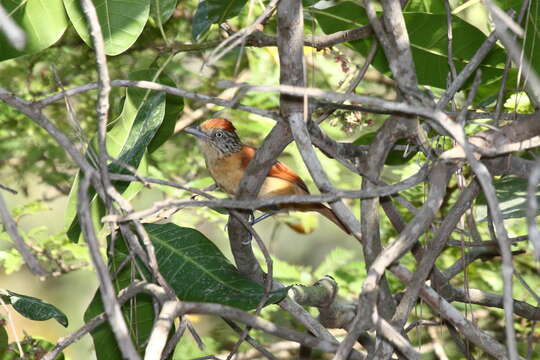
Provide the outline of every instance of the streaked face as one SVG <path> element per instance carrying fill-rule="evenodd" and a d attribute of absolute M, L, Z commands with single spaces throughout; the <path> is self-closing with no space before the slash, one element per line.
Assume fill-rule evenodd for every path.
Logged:
<path fill-rule="evenodd" d="M 202 129 L 199 127 L 195 128 L 193 127 L 189 127 L 184 130 L 198 138 L 198 139 L 204 147 L 208 147 L 217 152 L 222 156 L 226 156 L 237 152 L 241 150 L 242 145 L 238 136 L 235 132 L 219 128 L 210 128 Z"/>

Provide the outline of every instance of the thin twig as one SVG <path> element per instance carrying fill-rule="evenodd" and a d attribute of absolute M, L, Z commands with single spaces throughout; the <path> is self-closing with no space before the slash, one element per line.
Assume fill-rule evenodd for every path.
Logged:
<path fill-rule="evenodd" d="M 229 52 L 233 49 L 241 44 L 245 44 L 247 37 L 257 30 L 257 28 L 271 16 L 275 9 L 277 4 L 281 0 L 272 0 L 266 7 L 261 15 L 250 25 L 235 33 L 231 36 L 226 39 L 215 48 L 210 55 L 210 59 L 206 65 L 211 66 L 213 65 Z"/>
<path fill-rule="evenodd" d="M 30 271 L 35 275 L 42 277 L 48 276 L 48 273 L 43 269 L 18 231 L 17 226 L 10 213 L 6 205 L 3 197 L 0 192 L 0 213 L 4 227 L 6 231 L 10 236 L 13 241 L 16 248 L 19 252 L 24 260 Z"/>
<path fill-rule="evenodd" d="M 140 358 L 131 339 L 127 325 L 121 311 L 110 276 L 108 269 L 101 256 L 99 241 L 96 236 L 95 231 L 89 211 L 88 191 L 89 183 L 89 178 L 86 176 L 82 178 L 79 186 L 77 210 L 83 234 L 88 246 L 89 251 L 100 282 L 100 290 L 101 297 L 107 317 L 122 353 L 126 358 L 136 360 Z"/>
<path fill-rule="evenodd" d="M 0 184 L 0 189 L 2 189 L 16 195 L 17 194 L 19 193 L 15 190 L 9 187 L 2 184 Z"/>

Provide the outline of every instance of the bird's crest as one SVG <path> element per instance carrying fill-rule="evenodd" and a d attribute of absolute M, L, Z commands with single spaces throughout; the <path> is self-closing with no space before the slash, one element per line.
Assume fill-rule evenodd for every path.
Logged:
<path fill-rule="evenodd" d="M 200 126 L 201 129 L 205 131 L 207 130 L 214 129 L 221 129 L 226 131 L 230 131 L 234 132 L 236 130 L 232 123 L 229 121 L 225 119 L 221 118 L 213 118 L 203 122 Z"/>

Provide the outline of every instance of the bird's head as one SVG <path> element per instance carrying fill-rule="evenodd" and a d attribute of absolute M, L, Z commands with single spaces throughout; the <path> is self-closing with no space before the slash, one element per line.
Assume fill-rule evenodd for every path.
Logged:
<path fill-rule="evenodd" d="M 190 134 L 195 136 L 200 140 L 204 150 L 215 151 L 221 156 L 227 156 L 242 150 L 242 145 L 233 125 L 230 121 L 222 118 L 214 118 L 204 121 L 199 127 L 186 127 L 184 130 Z"/>

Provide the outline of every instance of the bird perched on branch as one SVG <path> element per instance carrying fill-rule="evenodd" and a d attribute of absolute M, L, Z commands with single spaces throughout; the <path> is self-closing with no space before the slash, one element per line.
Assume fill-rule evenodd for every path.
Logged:
<path fill-rule="evenodd" d="M 231 195 L 235 195 L 241 180 L 249 163 L 254 156 L 257 150 L 250 146 L 242 144 L 234 126 L 230 121 L 220 118 L 214 118 L 204 122 L 198 127 L 186 127 L 185 131 L 195 136 L 199 139 L 207 167 L 212 177 L 222 190 Z M 263 198 L 288 195 L 308 195 L 309 191 L 304 181 L 291 169 L 282 162 L 277 161 L 271 168 L 259 192 L 258 197 Z M 279 208 L 285 210 L 304 211 L 316 211 L 337 225 L 346 233 L 351 233 L 336 216 L 332 209 L 321 203 L 309 204 L 292 203 L 280 205 Z"/>

